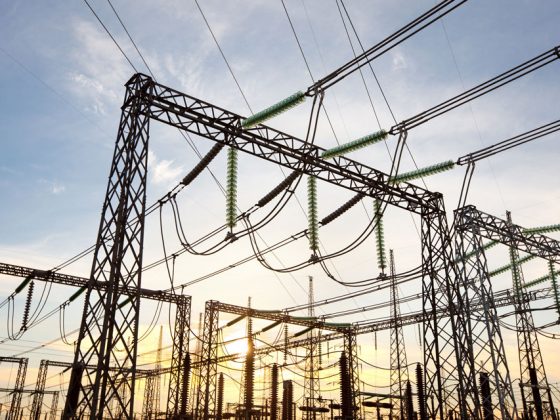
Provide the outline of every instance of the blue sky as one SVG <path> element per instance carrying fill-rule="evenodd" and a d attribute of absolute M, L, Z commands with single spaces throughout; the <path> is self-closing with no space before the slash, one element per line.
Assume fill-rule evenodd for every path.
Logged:
<path fill-rule="evenodd" d="M 0 3 L 0 134 L 2 149 L 0 156 L 0 261 L 48 269 L 94 243 L 124 92 L 124 84 L 134 72 L 83 2 L 41 1 L 4 1 Z M 397 120 L 407 118 L 559 44 L 560 3 L 556 1 L 471 1 L 372 64 Z M 113 1 L 146 60 L 160 82 L 240 114 L 250 114 L 193 1 Z M 311 83 L 280 1 L 199 1 L 252 108 L 257 111 Z M 407 143 L 419 167 L 451 159 L 557 119 L 560 62 L 555 63 L 410 132 Z M 556 134 L 478 163 L 468 201 L 485 211 L 502 217 L 510 209 L 516 222 L 527 227 L 559 223 L 560 193 L 558 186 L 559 138 Z M 243 305 L 250 294 L 256 307 L 277 308 L 305 302 L 306 276 L 315 275 L 318 299 L 347 291 L 332 282 L 316 267 L 289 275 L 275 275 L 254 263 L 196 285 L 185 292 L 193 295 L 196 313 L 209 298 Z M 315 79 L 351 58 L 352 53 L 334 1 L 314 0 L 285 1 Z M 148 203 L 160 197 L 199 161 L 176 131 L 152 124 Z M 328 91 L 324 101 L 338 139 L 343 143 L 378 129 L 359 75 L 355 74 Z M 346 1 L 346 5 L 364 45 L 374 44 L 434 4 L 430 1 Z M 212 178 L 205 173 L 179 197 L 189 237 L 193 238 L 224 222 L 224 199 Z M 386 218 L 387 246 L 395 249 L 398 270 L 410 269 L 419 263 L 419 241 L 411 216 L 390 208 Z M 249 207 L 283 178 L 277 167 L 241 155 L 239 167 L 239 208 Z M 205 258 L 186 257 L 177 262 L 178 276 L 183 283 L 251 253 L 248 241 L 241 241 L 218 256 Z M 346 281 L 376 276 L 373 238 L 354 253 L 335 261 L 333 267 Z M 358 205 L 346 217 L 320 234 L 325 248 L 331 251 L 348 242 L 367 222 L 366 211 Z M 290 203 L 282 215 L 261 233 L 268 244 L 305 228 L 307 220 L 297 203 Z M 90 2 L 140 72 L 147 72 L 105 0 Z M 457 201 L 463 174 L 463 168 L 425 180 L 429 189 L 444 193 L 450 214 Z M 269 122 L 271 126 L 302 137 L 307 123 L 309 103 Z M 350 196 L 347 192 L 319 184 L 319 214 L 325 215 Z M 390 167 L 386 147 L 378 144 L 351 156 L 385 171 Z M 157 215 L 147 220 L 146 262 L 162 257 Z M 368 69 L 364 74 L 384 129 L 393 123 Z M 279 254 L 275 265 L 296 263 L 309 253 L 305 243 L 299 243 Z M 324 117 L 320 122 L 316 143 L 326 148 L 337 144 Z M 144 286 L 156 288 L 168 288 L 169 282 L 163 269 L 145 275 Z M 66 269 L 70 273 L 88 276 L 91 261 L 87 258 Z M 344 304 L 337 309 L 386 300 L 388 293 Z M 527 266 L 527 279 L 545 274 L 546 266 L 543 262 Z M 224 183 L 225 161 L 222 155 L 211 166 L 217 177 Z M 0 291 L 6 297 L 18 283 L 19 279 L 3 278 Z M 168 208 L 163 214 L 171 248 L 176 247 Z M 61 288 L 52 296 L 51 308 L 63 301 L 72 292 Z M 490 263 L 491 269 L 506 264 L 506 253 L 497 251 Z M 29 340 L 53 339 L 57 334 L 29 331 Z M 497 280 L 496 289 L 508 288 L 511 281 L 507 275 Z M 205 139 L 194 140 L 203 153 L 212 146 Z M 402 170 L 415 168 L 409 155 L 404 154 Z M 305 189 L 296 193 L 303 207 L 307 201 Z M 388 355 L 378 354 L 376 362 L 388 364 Z M 68 311 L 79 319 L 79 303 Z M 539 321 L 550 320 L 553 314 L 539 315 Z M 544 360 L 552 364 L 554 355 L 547 353 Z M 388 147 L 393 151 L 396 139 L 388 140 Z M 515 346 L 514 337 L 508 337 L 508 346 Z M 364 205 L 371 215 L 371 202 Z M 410 351 L 419 358 L 419 348 Z"/>

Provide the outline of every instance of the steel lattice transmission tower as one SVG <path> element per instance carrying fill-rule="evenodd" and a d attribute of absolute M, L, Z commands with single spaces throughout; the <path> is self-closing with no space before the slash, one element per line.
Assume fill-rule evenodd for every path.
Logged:
<path fill-rule="evenodd" d="M 329 160 L 321 159 L 323 149 L 264 125 L 252 128 L 243 128 L 243 117 L 234 113 L 155 82 L 145 74 L 135 74 L 128 83 L 119 131 L 86 300 L 65 410 L 63 418 L 89 415 L 95 419 L 116 417 L 106 404 L 116 392 L 116 384 L 123 382 L 132 392 L 134 386 L 139 297 L 135 294 L 128 303 L 120 302 L 115 288 L 120 285 L 136 292 L 141 279 L 147 152 L 149 118 L 283 166 L 417 214 L 422 218 L 421 230 L 423 273 L 424 360 L 427 392 L 435 397 L 429 414 L 442 419 L 447 408 L 475 417 L 477 413 L 472 410 L 475 391 L 470 386 L 460 363 L 461 355 L 468 353 L 468 344 L 457 331 L 466 331 L 465 321 L 456 307 L 458 286 L 446 213 L 442 195 L 405 182 L 397 184 L 391 181 L 390 175 L 342 156 Z M 203 351 L 203 388 L 215 388 L 211 372 L 214 368 Z M 132 418 L 134 392 L 125 400 L 118 398 L 125 419 Z M 214 395 L 203 402 L 206 417 L 214 410 Z M 392 131 L 405 138 L 407 125 L 401 124 Z M 440 308 L 449 309 L 451 316 L 444 319 L 437 314 Z M 107 290 L 98 290 L 96 281 L 108 282 Z M 131 346 L 127 346 L 124 337 L 130 333 L 134 339 Z M 84 366 L 94 363 L 99 369 L 85 371 Z M 114 365 L 117 370 L 114 375 L 109 375 L 109 365 Z M 124 369 L 125 360 L 131 360 L 130 369 Z M 115 352 L 115 348 L 124 349 L 123 356 Z"/>
<path fill-rule="evenodd" d="M 499 413 L 501 418 L 505 420 L 516 418 L 516 408 L 508 365 L 491 283 L 480 228 L 475 221 L 480 221 L 479 212 L 471 206 L 466 206 L 455 211 L 456 245 L 458 273 L 461 279 L 461 287 L 460 292 L 463 302 L 464 317 L 469 320 L 467 333 L 471 342 L 470 354 L 465 355 L 465 365 L 475 370 L 474 375 L 487 371 L 490 392 L 482 396 L 482 401 L 478 402 L 478 408 L 491 407 L 491 412 Z M 476 301 L 481 303 L 477 306 L 471 304 Z M 471 385 L 476 389 L 476 382 Z M 481 417 L 485 418 L 484 413 L 480 413 Z"/>
<path fill-rule="evenodd" d="M 303 412 L 303 419 L 316 419 L 316 411 L 309 409 L 315 405 L 316 394 L 319 392 L 320 383 L 318 373 L 319 369 L 317 353 L 318 344 L 316 339 L 314 341 L 315 334 L 312 328 L 307 334 L 308 343 L 306 351 L 304 389 L 304 398 L 303 405 L 308 406 L 309 410 Z M 313 277 L 309 275 L 308 292 L 308 315 L 310 319 L 315 318 Z"/>
<path fill-rule="evenodd" d="M 72 370 L 69 390 L 63 414 L 64 419 L 89 417 L 93 419 L 116 418 L 117 411 L 125 419 L 133 419 L 135 374 L 137 347 L 143 248 L 149 128 L 149 104 L 143 97 L 150 94 L 153 88 L 152 82 L 134 76 L 126 85 L 126 93 L 110 173 L 94 255 L 92 267 Z M 126 303 L 117 291 L 120 286 L 136 292 L 130 294 Z M 107 289 L 102 289 L 94 285 L 98 282 L 107 282 Z M 126 387 L 126 398 L 121 397 L 119 386 Z M 86 365 L 97 365 L 96 370 L 82 369 Z M 115 397 L 117 402 L 113 407 L 107 403 Z M 129 336 L 133 337 L 130 345 L 125 338 Z M 109 367 L 117 369 L 110 372 Z"/>
<path fill-rule="evenodd" d="M 519 254 L 517 249 L 509 246 L 510 259 L 512 270 L 513 285 L 515 296 L 514 302 L 520 367 L 520 385 L 523 403 L 523 408 L 526 415 L 533 417 L 530 413 L 534 410 L 537 420 L 543 420 L 545 416 L 556 420 L 557 416 L 553 405 L 550 387 L 547 379 L 537 334 L 529 302 L 524 299 L 522 291 L 525 283 L 522 270 L 519 261 Z M 507 211 L 507 220 L 512 238 L 515 234 L 511 218 L 511 213 Z"/>
<path fill-rule="evenodd" d="M 408 368 L 404 338 L 402 326 L 402 321 L 400 321 L 400 316 L 399 297 L 393 250 L 389 250 L 389 257 L 390 279 L 391 284 L 390 293 L 390 314 L 393 325 L 390 332 L 390 357 L 391 381 L 390 394 L 400 396 L 398 401 L 399 411 L 399 418 L 403 419 L 407 418 L 406 411 L 405 391 L 406 383 L 409 379 Z"/>

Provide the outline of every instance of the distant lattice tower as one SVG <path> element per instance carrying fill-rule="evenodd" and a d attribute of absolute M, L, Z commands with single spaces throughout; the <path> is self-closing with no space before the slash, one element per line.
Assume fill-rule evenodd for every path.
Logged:
<path fill-rule="evenodd" d="M 390 332 L 390 347 L 391 391 L 391 395 L 399 396 L 399 398 L 391 401 L 394 407 L 399 407 L 398 417 L 401 419 L 406 418 L 405 389 L 406 383 L 409 379 L 407 359 L 402 324 L 400 317 L 399 297 L 393 250 L 389 250 L 389 257 L 390 279 L 391 284 L 390 293 L 390 314 L 393 325 Z"/>

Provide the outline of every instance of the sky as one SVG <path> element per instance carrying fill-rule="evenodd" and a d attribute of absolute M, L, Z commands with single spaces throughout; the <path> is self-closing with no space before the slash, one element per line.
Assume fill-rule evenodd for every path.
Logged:
<path fill-rule="evenodd" d="M 0 194 L 0 261 L 49 270 L 91 245 L 95 241 L 124 94 L 124 84 L 136 72 L 149 72 L 106 1 L 89 2 L 135 66 L 133 70 L 83 1 L 0 1 Z M 367 86 L 383 129 L 393 126 L 391 111 L 399 122 L 558 45 L 560 5 L 557 1 L 470 1 L 372 63 L 379 85 L 366 67 L 362 79 L 357 72 L 325 93 L 325 114 L 320 116 L 315 143 L 326 148 L 358 138 L 379 129 L 363 84 Z M 242 115 L 251 114 L 194 1 L 112 1 L 158 82 Z M 557 119 L 559 61 L 553 63 L 523 78 L 410 131 L 400 170 L 408 171 L 458 157 Z M 206 1 L 199 3 L 253 112 L 310 86 L 312 82 L 280 1 Z M 557 224 L 560 207 L 558 133 L 478 162 L 467 201 L 483 211 L 504 218 L 508 209 L 517 224 L 528 227 Z M 249 295 L 255 308 L 279 309 L 307 302 L 307 276 L 313 276 L 316 300 L 332 297 L 352 290 L 331 281 L 317 265 L 289 274 L 275 273 L 253 262 L 184 288 L 193 298 L 193 327 L 198 328 L 198 315 L 209 298 L 245 306 Z M 352 51 L 335 0 L 288 0 L 284 1 L 314 79 L 318 79 L 352 58 Z M 177 131 L 155 123 L 151 127 L 147 202 L 151 205 L 173 187 L 200 160 Z M 345 4 L 364 47 L 373 45 L 432 6 L 434 1 L 394 2 L 346 0 Z M 225 223 L 225 198 L 214 180 L 206 171 L 177 197 L 186 237 L 193 240 Z M 385 216 L 386 246 L 395 252 L 397 271 L 406 271 L 420 264 L 419 218 L 389 207 Z M 284 178 L 278 167 L 249 156 L 239 155 L 238 208 L 246 210 Z M 213 257 L 183 256 L 176 259 L 174 283 L 182 285 L 253 253 L 246 237 Z M 258 242 L 262 248 L 306 228 L 306 182 L 301 182 L 293 198 L 275 220 L 260 231 Z M 366 200 L 320 232 L 322 250 L 332 252 L 351 242 L 366 226 L 374 208 L 371 200 Z M 329 269 L 343 282 L 378 276 L 373 236 L 355 251 L 329 262 Z M 160 222 L 168 251 L 181 249 L 169 205 L 147 218 L 144 261 L 148 263 L 163 257 Z M 60 336 L 58 315 L 14 341 L 1 341 L 1 354 L 11 355 Z M 443 193 L 450 222 L 459 196 L 465 168 L 460 167 L 424 180 L 426 188 Z M 393 138 L 352 154 L 353 158 L 387 173 L 397 140 Z M 303 138 L 310 112 L 309 102 L 268 122 L 270 126 Z M 379 366 L 389 366 L 388 332 L 360 337 L 363 358 Z M 309 259 L 310 252 L 304 239 L 266 258 L 275 268 L 288 267 Z M 319 216 L 324 217 L 352 195 L 348 192 L 319 182 Z M 33 379 L 41 357 L 71 360 L 72 347 L 59 342 L 30 354 L 29 376 Z M 317 315 L 386 301 L 390 295 L 387 290 L 317 309 Z M 560 381 L 560 364 L 554 350 L 556 340 L 540 338 L 550 383 Z M 162 266 L 144 273 L 143 287 L 168 289 L 170 281 L 166 268 Z M 423 358 L 416 327 L 405 327 L 409 362 Z M 513 378 L 518 375 L 515 335 L 505 330 L 504 337 Z M 44 310 L 53 310 L 74 292 L 54 285 Z M 66 332 L 78 327 L 82 300 L 78 300 L 65 311 Z M 65 268 L 65 272 L 87 277 L 91 268 L 91 255 Z M 534 261 L 524 268 L 527 280 L 547 274 L 545 261 Z M 507 250 L 497 249 L 488 254 L 490 270 L 507 263 Z M 221 184 L 225 183 L 225 152 L 209 166 Z M 1 276 L 0 296 L 9 296 L 22 279 Z M 387 308 L 342 319 L 356 321 L 389 316 Z M 142 307 L 142 332 L 148 329 L 156 307 L 149 303 Z M 495 291 L 512 287 L 508 273 L 492 280 Z M 534 315 L 539 326 L 555 320 L 557 315 L 551 310 Z M 420 281 L 400 286 L 403 297 L 421 291 Z M 15 298 L 16 330 L 25 297 L 23 293 Z M 143 349 L 154 349 L 158 328 L 142 342 Z M 385 372 L 368 372 L 378 385 L 389 382 Z M 193 138 L 202 154 L 213 145 L 206 139 Z M 403 313 L 420 309 L 418 302 L 402 306 Z M 7 306 L 0 310 L 0 325 L 7 325 Z M 0 377 L 9 382 L 9 366 L 2 365 Z M 167 325 L 166 309 L 156 323 Z M 44 285 L 36 284 L 36 303 Z M 557 326 L 548 331 L 560 333 Z"/>

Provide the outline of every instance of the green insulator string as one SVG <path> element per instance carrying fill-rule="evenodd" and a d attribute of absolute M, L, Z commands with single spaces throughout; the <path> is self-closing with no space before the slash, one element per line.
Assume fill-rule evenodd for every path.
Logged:
<path fill-rule="evenodd" d="M 540 277 L 524 284 L 523 287 L 527 289 L 527 288 L 531 288 L 538 285 L 548 281 L 552 280 L 551 275 L 550 273 L 548 274 Z M 560 275 L 560 271 L 555 271 L 553 275 L 558 276 Z"/>
<path fill-rule="evenodd" d="M 505 265 L 501 267 L 490 272 L 489 273 L 489 277 L 493 277 L 508 271 L 512 269 L 512 264 L 508 264 L 510 265 Z M 528 255 L 526 256 L 518 259 L 517 261 L 517 265 L 521 265 L 535 258 L 536 257 L 532 255 Z"/>
<path fill-rule="evenodd" d="M 387 265 L 385 249 L 384 234 L 383 221 L 381 208 L 382 204 L 380 200 L 374 200 L 374 215 L 376 219 L 376 240 L 377 256 L 378 266 L 383 274 Z"/>
<path fill-rule="evenodd" d="M 557 278 L 557 274 L 555 270 L 554 269 L 554 264 L 552 261 L 548 261 L 550 277 L 554 295 L 554 299 L 556 306 L 556 310 L 560 318 L 560 292 L 558 286 Z"/>
<path fill-rule="evenodd" d="M 243 128 L 247 129 L 252 127 L 276 116 L 304 102 L 305 100 L 305 93 L 300 91 L 271 106 L 245 119 L 241 123 Z"/>
<path fill-rule="evenodd" d="M 513 285 L 514 292 L 519 302 L 521 299 L 521 291 L 522 289 L 521 280 L 518 263 L 516 255 L 514 250 L 511 246 L 509 249 L 509 253 L 511 266 Z"/>
<path fill-rule="evenodd" d="M 308 178 L 308 185 L 307 183 L 308 191 L 308 230 L 309 246 L 311 250 L 315 253 L 319 249 L 318 244 L 318 222 L 317 201 L 316 178 L 310 175 Z"/>
<path fill-rule="evenodd" d="M 348 153 L 368 146 L 383 140 L 387 138 L 388 134 L 385 130 L 380 130 L 350 142 L 334 147 L 323 152 L 321 156 L 323 159 L 327 159 L 332 158 L 336 156 L 343 155 Z"/>
<path fill-rule="evenodd" d="M 524 233 L 529 234 L 540 234 L 549 233 L 553 232 L 560 231 L 560 224 L 556 224 L 554 225 L 550 225 L 532 228 L 527 228 L 523 230 Z"/>
<path fill-rule="evenodd" d="M 497 245 L 499 242 L 495 241 L 491 241 L 487 243 L 482 245 L 482 247 L 478 249 L 466 254 L 464 257 L 460 257 L 455 260 L 455 264 L 461 261 L 465 261 L 471 258 L 477 254 L 479 252 L 481 252 L 489 249 Z"/>
<path fill-rule="evenodd" d="M 237 149 L 232 148 L 228 149 L 227 162 L 227 174 L 226 197 L 226 222 L 229 228 L 232 229 L 236 226 L 237 212 L 237 153 L 238 153 Z"/>
<path fill-rule="evenodd" d="M 399 174 L 389 179 L 394 183 L 407 182 L 419 178 L 426 177 L 452 169 L 455 165 L 455 161 L 450 160 L 416 170 Z"/>

